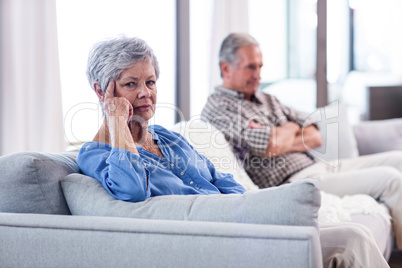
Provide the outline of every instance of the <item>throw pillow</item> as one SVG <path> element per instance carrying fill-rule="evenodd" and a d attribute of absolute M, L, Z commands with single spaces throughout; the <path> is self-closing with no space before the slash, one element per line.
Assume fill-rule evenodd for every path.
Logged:
<path fill-rule="evenodd" d="M 142 202 L 133 203 L 114 199 L 103 187 L 100 182 L 90 177 L 80 174 L 70 174 L 61 181 L 62 188 L 72 215 L 99 216 L 124 217 L 152 219 L 200 221 L 227 222 L 261 224 L 286 225 L 313 226 L 318 227 L 318 210 L 320 206 L 320 192 L 312 181 L 304 180 L 281 186 L 247 192 L 243 194 L 232 194 L 226 195 L 222 194 L 206 195 L 172 195 L 152 197 Z"/>
<path fill-rule="evenodd" d="M 365 155 L 389 151 L 396 150 L 402 150 L 402 119 L 400 118 L 393 119 L 372 121 L 361 122 L 353 127 L 357 142 L 360 155 Z"/>
<path fill-rule="evenodd" d="M 177 123 L 171 130 L 179 133 L 184 136 L 195 149 L 209 159 L 214 165 L 219 172 L 232 174 L 235 180 L 240 184 L 248 191 L 258 189 L 258 187 L 254 184 L 245 171 L 240 162 L 233 153 L 230 145 L 226 140 L 222 132 L 221 132 L 210 124 L 198 118 L 193 118 L 189 121 Z"/>
<path fill-rule="evenodd" d="M 74 172 L 80 172 L 75 160 L 76 153 L 61 153 L 57 154 L 29 152 L 20 152 L 0 157 L 0 212 L 19 213 L 61 214 L 70 214 L 69 210 L 60 186 L 60 180 L 67 175 Z"/>
<path fill-rule="evenodd" d="M 323 143 L 321 147 L 312 149 L 309 151 L 317 160 L 322 161 L 334 166 L 338 165 L 339 159 L 354 158 L 358 156 L 357 142 L 353 132 L 353 129 L 349 122 L 347 110 L 347 107 L 336 101 L 323 108 L 319 108 L 316 112 L 312 113 L 306 121 L 306 126 L 311 122 L 316 122 L 320 130 Z"/>

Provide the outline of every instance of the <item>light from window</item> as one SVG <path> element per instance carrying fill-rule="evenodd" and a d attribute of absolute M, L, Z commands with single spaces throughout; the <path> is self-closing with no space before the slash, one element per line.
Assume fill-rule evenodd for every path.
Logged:
<path fill-rule="evenodd" d="M 199 116 L 205 104 L 209 94 L 212 90 L 210 87 L 210 72 L 212 64 L 218 64 L 217 54 L 214 58 L 211 54 L 213 10 L 213 0 L 205 0 L 201 1 L 197 0 L 192 0 L 190 3 L 190 86 L 191 90 L 190 100 L 191 116 Z"/>
<path fill-rule="evenodd" d="M 260 47 L 263 54 L 264 65 L 261 71 L 261 82 L 274 82 L 281 79 L 287 78 L 287 70 L 288 48 L 287 44 L 288 40 L 287 35 L 287 27 L 288 23 L 287 14 L 287 1 L 277 1 L 253 0 L 248 2 L 249 4 L 249 33 L 260 43 Z"/>
<path fill-rule="evenodd" d="M 352 11 L 354 14 L 354 49 L 353 47 L 354 57 L 355 69 L 359 71 L 364 71 L 368 72 L 372 71 L 376 72 L 380 71 L 399 75 L 402 74 L 402 39 L 399 34 L 402 24 L 402 19 L 401 15 L 402 9 L 402 1 L 398 0 L 366 0 L 364 4 L 358 5 L 354 2 L 361 3 L 357 1 L 350 2 L 351 7 L 356 9 Z"/>

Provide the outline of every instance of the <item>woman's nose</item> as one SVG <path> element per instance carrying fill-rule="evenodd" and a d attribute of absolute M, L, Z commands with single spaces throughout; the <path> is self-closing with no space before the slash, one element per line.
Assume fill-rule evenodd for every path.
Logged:
<path fill-rule="evenodd" d="M 147 85 L 142 83 L 139 89 L 138 98 L 149 97 L 150 97 L 151 93 L 150 89 L 146 86 Z"/>

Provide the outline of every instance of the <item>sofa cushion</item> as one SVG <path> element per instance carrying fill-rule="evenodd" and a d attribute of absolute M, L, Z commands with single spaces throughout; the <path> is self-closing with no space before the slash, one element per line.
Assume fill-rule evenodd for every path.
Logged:
<path fill-rule="evenodd" d="M 210 124 L 196 117 L 195 117 L 188 121 L 183 121 L 173 126 L 170 130 L 177 132 L 184 136 L 194 148 L 201 154 L 208 158 L 219 172 L 232 174 L 235 180 L 247 190 L 255 190 L 259 188 L 254 184 L 245 171 L 240 162 L 232 151 L 230 144 L 226 140 L 222 132 L 218 130 Z"/>
<path fill-rule="evenodd" d="M 202 221 L 227 222 L 284 225 L 318 226 L 318 210 L 320 206 L 320 192 L 310 180 L 304 180 L 282 186 L 246 192 L 245 194 L 232 194 L 226 195 L 222 194 L 206 195 L 172 195 L 152 197 L 142 202 L 133 203 L 114 199 L 103 187 L 100 182 L 90 177 L 79 174 L 71 174 L 62 180 L 61 185 L 72 215 L 126 217 L 151 219 Z"/>
<path fill-rule="evenodd" d="M 19 152 L 0 157 L 0 212 L 25 213 L 56 214 L 70 214 L 69 210 L 60 185 L 60 180 L 67 175 L 74 172 L 79 172 L 78 166 L 75 162 L 76 153 L 62 153 L 58 154 L 27 152 Z"/>
<path fill-rule="evenodd" d="M 358 157 L 358 152 L 357 143 L 353 131 L 353 129 L 349 122 L 347 107 L 341 104 L 337 101 L 336 101 L 323 108 L 320 108 L 315 112 L 311 114 L 306 121 L 306 126 L 311 122 L 315 122 L 319 127 L 323 142 L 321 147 L 311 149 L 310 152 L 317 160 L 322 161 L 331 165 L 338 165 L 339 159 L 352 158 Z"/>
<path fill-rule="evenodd" d="M 364 155 L 378 153 L 387 151 L 398 150 L 402 150 L 402 118 L 397 118 L 395 119 L 381 120 L 360 122 L 359 124 L 352 126 L 357 140 L 358 149 L 360 155 Z"/>

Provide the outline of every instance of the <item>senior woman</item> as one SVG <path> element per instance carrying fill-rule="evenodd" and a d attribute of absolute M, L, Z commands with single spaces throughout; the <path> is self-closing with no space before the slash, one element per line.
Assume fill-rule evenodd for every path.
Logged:
<path fill-rule="evenodd" d="M 77 162 L 83 173 L 100 181 L 105 189 L 116 199 L 135 202 L 144 200 L 149 197 L 161 195 L 216 194 L 244 193 L 245 189 L 233 179 L 233 175 L 219 173 L 210 161 L 195 151 L 189 143 L 180 135 L 157 125 L 149 126 L 149 120 L 154 116 L 157 97 L 157 89 L 156 82 L 159 76 L 159 68 L 157 59 L 152 50 L 143 40 L 136 38 L 121 37 L 100 42 L 96 44 L 90 53 L 88 61 L 87 74 L 89 82 L 99 99 L 104 113 L 104 121 L 93 140 L 83 145 L 77 158 Z"/>

